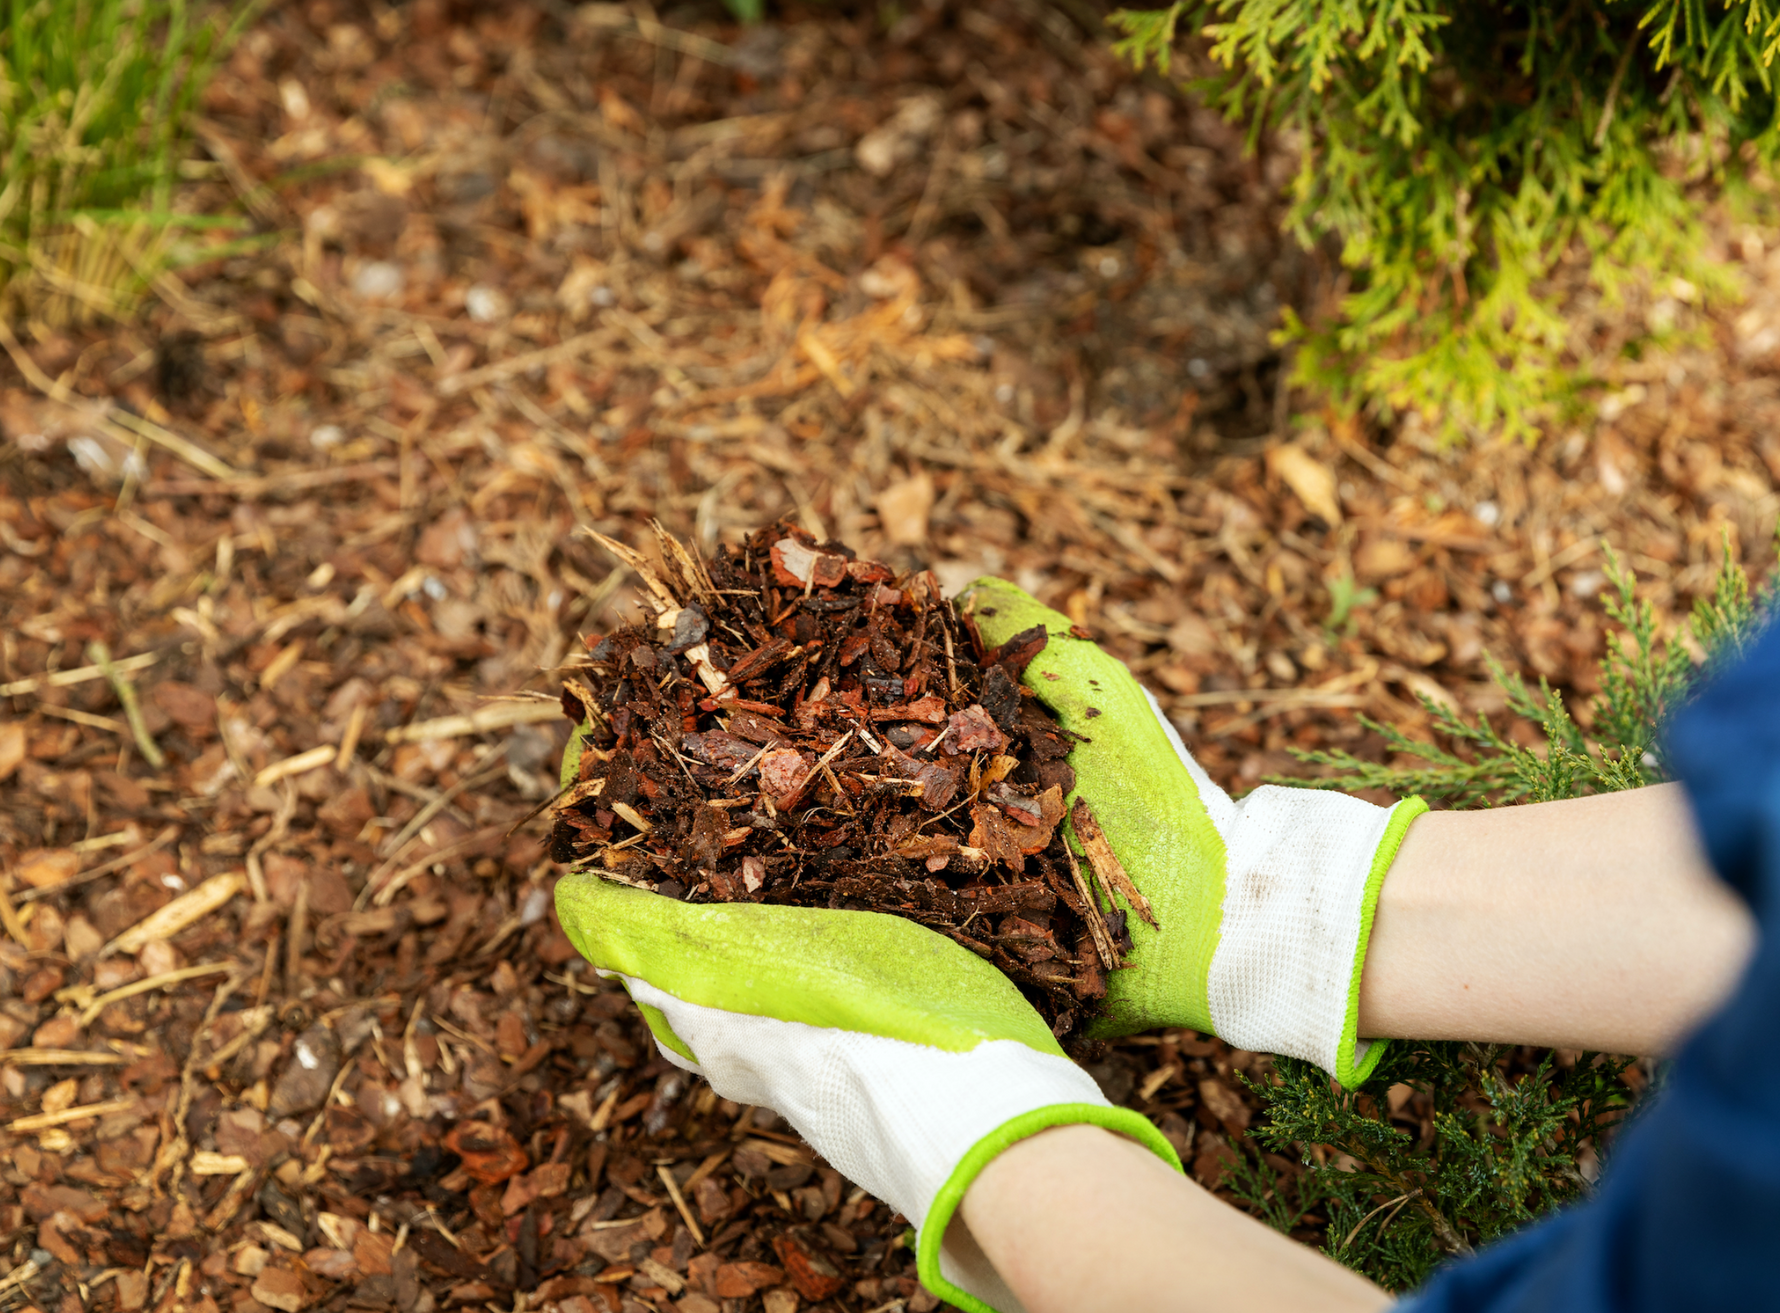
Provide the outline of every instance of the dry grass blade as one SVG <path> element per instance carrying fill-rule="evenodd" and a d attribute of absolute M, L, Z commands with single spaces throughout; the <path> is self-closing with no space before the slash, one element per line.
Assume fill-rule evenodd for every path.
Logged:
<path fill-rule="evenodd" d="M 70 687 L 108 677 L 106 667 L 95 664 L 16 680 L 0 685 L 0 697 L 12 697 L 32 694 L 44 688 Z M 147 669 L 162 658 L 158 651 L 115 660 L 110 663 L 111 672 L 125 674 Z"/>
<path fill-rule="evenodd" d="M 655 597 L 658 611 L 677 609 L 682 603 L 662 580 L 654 568 L 639 552 L 625 544 L 591 529 L 583 529 L 585 533 L 632 570 Z"/>

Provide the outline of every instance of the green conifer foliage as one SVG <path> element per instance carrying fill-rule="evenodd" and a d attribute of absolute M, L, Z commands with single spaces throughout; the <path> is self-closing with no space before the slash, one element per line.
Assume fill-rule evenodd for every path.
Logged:
<path fill-rule="evenodd" d="M 1194 88 L 1251 131 L 1290 129 L 1302 149 L 1288 221 L 1304 244 L 1334 234 L 1352 274 L 1352 288 L 1329 322 L 1306 325 L 1289 315 L 1284 336 L 1299 341 L 1298 376 L 1348 404 L 1424 412 L 1449 438 L 1472 431 L 1528 435 L 1575 383 L 1559 296 L 1567 260 L 1611 301 L 1638 277 L 1685 301 L 1729 289 L 1729 279 L 1701 257 L 1701 191 L 1772 157 L 1780 140 L 1773 59 L 1780 46 L 1780 9 L 1770 0 L 1565 0 L 1179 0 L 1167 9 L 1115 13 L 1122 55 L 1170 74 L 1177 40 L 1200 40 L 1217 71 Z"/>

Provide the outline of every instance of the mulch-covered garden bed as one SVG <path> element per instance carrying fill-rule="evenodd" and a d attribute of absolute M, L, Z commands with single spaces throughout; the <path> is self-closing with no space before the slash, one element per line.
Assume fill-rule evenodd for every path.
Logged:
<path fill-rule="evenodd" d="M 1752 301 L 1691 341 L 1594 360 L 1598 409 L 1536 448 L 1426 449 L 1411 423 L 1385 432 L 1311 411 L 1277 383 L 1276 308 L 1338 293 L 1338 270 L 1293 252 L 1274 220 L 1288 155 L 1249 156 L 1213 114 L 1123 69 L 1066 13 L 1022 0 L 890 10 L 793 6 L 746 30 L 717 11 L 313 2 L 270 6 L 213 85 L 186 205 L 241 216 L 236 244 L 185 271 L 141 324 L 77 336 L 20 324 L 0 370 L 0 1310 L 125 1313 L 482 1309 L 579 1313 L 922 1309 L 902 1221 L 815 1159 L 769 1111 L 729 1105 L 658 1057 L 622 992 L 584 970 L 552 918 L 548 804 L 565 735 L 562 667 L 639 614 L 641 573 L 577 530 L 588 527 L 659 565 L 651 518 L 711 559 L 781 517 L 948 592 L 980 573 L 1003 573 L 1094 632 L 1149 683 L 1215 778 L 1235 790 L 1294 767 L 1291 746 L 1382 751 L 1354 714 L 1419 724 L 1418 692 L 1494 713 L 1487 654 L 1584 694 L 1600 651 L 1601 537 L 1620 548 L 1669 622 L 1710 582 L 1722 543 L 1765 569 L 1774 511 L 1780 235 L 1726 219 L 1713 232 L 1750 277 Z M 1212 1186 L 1245 1143 L 1265 1059 L 1177 1030 L 1122 1041 L 1090 1068 L 1112 1098 L 1150 1115 Z M 1392 1115 L 1420 1131 L 1432 1113 L 1409 1098 Z M 1687 306 L 1659 301 L 1650 322 L 1688 322 Z"/>

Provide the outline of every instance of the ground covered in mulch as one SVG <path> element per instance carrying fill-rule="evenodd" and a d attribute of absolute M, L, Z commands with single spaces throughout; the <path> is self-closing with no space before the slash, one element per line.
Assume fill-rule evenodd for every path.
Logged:
<path fill-rule="evenodd" d="M 1243 157 L 1236 133 L 1165 87 L 1124 73 L 1068 12 L 1021 0 L 883 10 L 787 6 L 772 25 L 740 30 L 715 9 L 314 3 L 272 6 L 209 92 L 201 158 L 182 204 L 242 215 L 241 244 L 186 271 L 136 327 L 64 334 L 22 325 L 0 377 L 0 1309 L 262 1310 L 923 1310 L 903 1222 L 816 1159 L 769 1110 L 734 1107 L 659 1059 L 625 998 L 584 970 L 552 918 L 547 802 L 564 737 L 561 666 L 639 614 L 639 576 L 583 529 L 653 555 L 652 517 L 708 554 L 783 516 L 901 572 L 930 568 L 943 587 L 1002 572 L 1097 633 L 1152 686 L 1215 777 L 1235 790 L 1293 766 L 1291 746 L 1379 751 L 1353 713 L 1420 725 L 1419 694 L 1495 713 L 1486 653 L 1585 696 L 1602 646 L 1603 536 L 1671 621 L 1709 584 L 1721 545 L 1766 571 L 1780 465 L 1780 234 L 1722 220 L 1713 231 L 1751 293 L 1733 313 L 1702 314 L 1679 287 L 1597 315 L 1594 409 L 1533 448 L 1428 449 L 1413 419 L 1384 430 L 1319 415 L 1279 385 L 1278 307 L 1313 311 L 1341 280 L 1278 234 L 1276 196 L 1289 156 Z M 1122 1042 L 1091 1069 L 1112 1098 L 1154 1117 L 1201 1180 L 1217 1185 L 1254 1112 L 1238 1078 L 1266 1060 L 1178 1030 Z"/>

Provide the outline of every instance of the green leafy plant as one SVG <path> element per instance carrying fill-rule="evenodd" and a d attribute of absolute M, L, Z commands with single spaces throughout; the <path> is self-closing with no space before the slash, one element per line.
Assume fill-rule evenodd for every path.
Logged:
<path fill-rule="evenodd" d="M 196 10 L 185 0 L 0 0 L 0 314 L 25 314 L 54 326 L 128 314 L 168 258 L 169 233 L 194 220 L 173 210 L 173 194 L 197 101 L 217 61 L 258 6 Z"/>
<path fill-rule="evenodd" d="M 1482 430 L 1527 435 L 1579 384 L 1562 301 L 1585 284 L 1613 302 L 1640 280 L 1654 295 L 1687 302 L 1730 291 L 1730 278 L 1701 254 L 1700 207 L 1703 192 L 1771 159 L 1780 147 L 1780 107 L 1770 65 L 1780 46 L 1780 13 L 1766 0 L 1740 0 L 1713 8 L 1687 0 L 1591 0 L 1562 6 L 1534 0 L 1178 0 L 1165 9 L 1115 12 L 1119 53 L 1169 75 L 1184 43 L 1208 71 L 1193 87 L 1255 138 L 1265 129 L 1286 130 L 1302 152 L 1287 221 L 1306 246 L 1327 236 L 1340 241 L 1352 286 L 1328 320 L 1307 325 L 1288 313 L 1283 337 L 1297 342 L 1297 376 L 1350 407 L 1366 405 L 1385 416 L 1419 410 L 1447 437 Z"/>
<path fill-rule="evenodd" d="M 1358 585 L 1350 568 L 1328 581 L 1327 587 L 1330 609 L 1324 628 L 1332 635 L 1346 635 L 1352 632 L 1354 625 L 1353 613 L 1356 607 L 1368 606 L 1378 601 L 1379 596 L 1376 590 Z"/>
<path fill-rule="evenodd" d="M 1603 1135 L 1629 1108 L 1631 1091 L 1620 1079 L 1630 1060 L 1589 1054 L 1539 1057 L 1474 1044 L 1397 1042 L 1364 1087 L 1344 1091 L 1312 1064 L 1277 1058 L 1271 1076 L 1254 1085 L 1267 1115 L 1250 1134 L 1261 1146 L 1303 1158 L 1303 1174 L 1284 1180 L 1251 1150 L 1225 1178 L 1234 1197 L 1281 1230 L 1320 1225 L 1328 1253 L 1394 1290 L 1419 1284 L 1437 1262 L 1481 1244 L 1587 1191 L 1587 1157 L 1604 1154 Z M 1712 594 L 1698 601 L 1682 631 L 1663 637 L 1653 607 L 1637 598 L 1634 579 L 1609 549 L 1605 612 L 1613 623 L 1586 732 L 1555 690 L 1493 665 L 1511 712 L 1541 728 L 1542 749 L 1523 747 L 1482 717 L 1473 722 L 1430 698 L 1421 700 L 1442 743 L 1424 741 L 1371 720 L 1365 723 L 1384 738 L 1390 760 L 1374 763 L 1344 751 L 1298 752 L 1300 760 L 1331 772 L 1321 778 L 1270 781 L 1350 791 L 1375 787 L 1463 807 L 1541 801 L 1642 786 L 1665 779 L 1660 731 L 1707 670 L 1739 653 L 1774 607 L 1780 574 L 1755 591 L 1727 548 Z M 1426 1117 L 1431 1134 L 1415 1135 L 1393 1120 L 1392 1089 Z"/>

